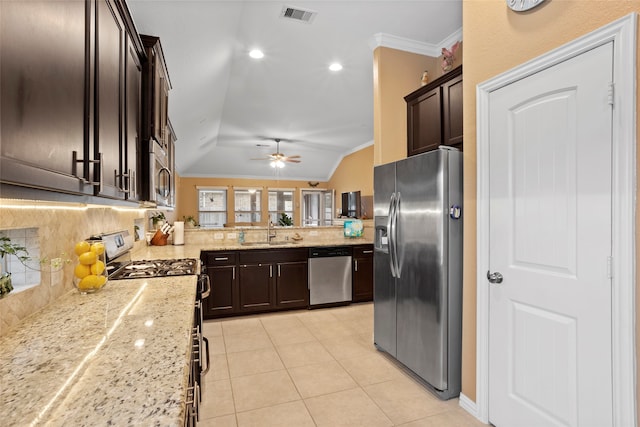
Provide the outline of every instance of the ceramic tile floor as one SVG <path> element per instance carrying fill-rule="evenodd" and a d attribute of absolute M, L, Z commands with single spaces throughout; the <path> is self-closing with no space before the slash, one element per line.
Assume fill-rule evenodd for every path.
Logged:
<path fill-rule="evenodd" d="M 279 426 L 382 426 L 475 427 L 484 425 L 460 408 L 456 398 L 443 403 L 399 368 L 373 346 L 373 304 L 367 303 L 336 308 L 298 311 L 210 321 L 204 321 L 204 335 L 209 339 L 211 355 L 211 369 L 205 378 L 199 426 L 205 427 L 222 426 Z"/>

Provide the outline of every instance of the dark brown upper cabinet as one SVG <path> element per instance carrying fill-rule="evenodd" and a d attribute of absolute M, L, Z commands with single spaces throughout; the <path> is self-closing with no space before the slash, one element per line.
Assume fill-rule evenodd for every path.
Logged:
<path fill-rule="evenodd" d="M 46 0 L 37 2 L 0 2 L 1 116 L 0 182 L 6 184 L 78 195 L 97 196 L 120 200 L 136 199 L 132 180 L 137 168 L 139 123 L 134 118 L 140 114 L 140 89 L 142 45 L 124 0 L 96 0 L 65 2 Z"/>
<path fill-rule="evenodd" d="M 62 2 L 50 0 L 37 2 L 15 1 L 0 1 L 0 64 L 1 110 L 0 182 L 35 188 L 52 189 L 75 194 L 93 195 L 93 165 L 85 161 L 93 155 L 87 143 L 90 131 L 88 118 L 91 112 L 90 86 L 87 47 L 90 43 L 88 31 L 92 8 L 90 2 Z"/>
<path fill-rule="evenodd" d="M 141 143 L 144 153 L 157 152 L 161 151 L 161 157 L 168 159 L 172 154 L 175 135 L 171 130 L 168 115 L 169 92 L 171 85 L 160 38 L 148 35 L 140 35 L 145 49 L 147 61 L 143 64 L 142 83 L 142 122 Z M 153 188 L 156 182 L 154 174 L 158 174 L 158 166 L 142 159 L 142 171 L 145 177 L 151 177 L 141 182 L 142 197 L 148 200 L 156 201 L 159 205 L 172 206 L 175 194 L 172 185 L 169 185 L 169 195 L 158 200 L 154 195 L 158 188 Z M 168 173 L 168 180 L 173 181 L 174 170 L 172 165 L 167 162 L 161 165 Z"/>
<path fill-rule="evenodd" d="M 411 156 L 436 149 L 439 145 L 448 145 L 462 150 L 463 135 L 462 65 L 408 95 L 404 98 L 407 104 L 407 155 Z"/>

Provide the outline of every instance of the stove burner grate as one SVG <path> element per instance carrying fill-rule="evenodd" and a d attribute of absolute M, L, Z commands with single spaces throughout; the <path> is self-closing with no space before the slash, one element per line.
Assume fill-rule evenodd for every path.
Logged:
<path fill-rule="evenodd" d="M 113 280 L 126 279 L 160 277 L 188 275 L 196 274 L 196 259 L 169 259 L 165 260 L 147 260 L 133 261 L 130 263 L 110 274 L 109 278 Z"/>

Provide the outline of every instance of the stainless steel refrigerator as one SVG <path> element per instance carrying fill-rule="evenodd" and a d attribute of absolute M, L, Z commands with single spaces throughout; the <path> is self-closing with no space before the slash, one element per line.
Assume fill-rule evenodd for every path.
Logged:
<path fill-rule="evenodd" d="M 461 370 L 462 254 L 462 153 L 456 149 L 442 147 L 438 149 L 374 168 L 374 205 L 375 227 L 374 254 L 374 340 L 377 348 L 389 354 L 423 380 L 441 399 L 448 399 L 459 395 Z"/>

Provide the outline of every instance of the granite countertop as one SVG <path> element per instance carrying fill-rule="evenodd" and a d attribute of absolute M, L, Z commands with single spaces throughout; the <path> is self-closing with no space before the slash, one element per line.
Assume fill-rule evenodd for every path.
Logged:
<path fill-rule="evenodd" d="M 320 241 L 312 241 L 308 240 L 298 241 L 291 240 L 287 241 L 277 241 L 277 244 L 272 244 L 257 242 L 249 242 L 242 244 L 235 242 L 221 241 L 221 242 L 193 244 L 188 243 L 176 246 L 169 244 L 162 246 L 142 246 L 134 251 L 131 259 L 138 260 L 182 258 L 194 258 L 199 259 L 201 251 L 232 250 L 268 249 L 289 248 L 305 248 L 329 246 L 351 246 L 369 244 L 373 244 L 370 240 L 362 238 L 333 238 Z"/>
<path fill-rule="evenodd" d="M 82 295 L 74 290 L 41 311 L 27 318 L 15 329 L 0 339 L 0 417 L 3 425 L 93 426 L 98 425 L 155 425 L 180 426 L 184 423 L 186 390 L 188 381 L 191 331 L 196 290 L 196 275 L 167 278 L 124 280 L 111 280 L 98 294 Z"/>

